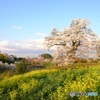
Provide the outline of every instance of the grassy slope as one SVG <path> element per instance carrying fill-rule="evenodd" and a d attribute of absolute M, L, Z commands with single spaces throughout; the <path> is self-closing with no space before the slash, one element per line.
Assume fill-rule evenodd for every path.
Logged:
<path fill-rule="evenodd" d="M 88 66 L 84 68 L 84 67 L 72 69 L 62 70 L 61 69 L 41 70 L 29 72 L 25 74 L 20 75 L 16 75 L 12 77 L 9 78 L 5 77 L 5 79 L 1 80 L 0 83 L 0 100 L 50 100 L 71 100 L 96 100 L 100 99 L 100 65 L 94 65 L 90 67 L 88 67 Z M 69 95 L 71 91 L 82 92 L 91 92 L 95 91 L 99 93 L 99 95 L 95 97 L 79 96 L 73 97 L 73 98 Z"/>

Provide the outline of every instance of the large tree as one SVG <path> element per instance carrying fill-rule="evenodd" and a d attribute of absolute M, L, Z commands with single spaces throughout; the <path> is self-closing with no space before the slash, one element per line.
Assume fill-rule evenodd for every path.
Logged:
<path fill-rule="evenodd" d="M 72 21 L 69 27 L 63 30 L 64 31 L 59 31 L 55 28 L 51 31 L 51 35 L 46 37 L 45 38 L 46 48 L 47 46 L 48 50 L 53 46 L 56 46 L 57 48 L 56 52 L 55 53 L 54 61 L 59 63 L 64 62 L 62 63 L 68 62 L 66 63 L 74 61 L 76 57 L 90 58 L 94 57 L 95 54 L 95 58 L 100 57 L 100 40 L 96 34 L 94 33 L 93 32 L 89 26 L 90 22 L 86 19 L 82 19 L 78 18 L 73 20 Z"/>

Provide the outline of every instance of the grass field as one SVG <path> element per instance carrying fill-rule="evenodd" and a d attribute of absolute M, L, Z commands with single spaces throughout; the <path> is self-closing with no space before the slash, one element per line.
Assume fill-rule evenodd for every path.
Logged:
<path fill-rule="evenodd" d="M 77 66 L 74 68 L 56 69 L 57 68 L 52 69 L 48 69 L 32 71 L 24 74 L 16 75 L 13 76 L 9 78 L 10 77 L 4 77 L 0 82 L 0 100 L 100 100 L 100 64 L 91 64 L 90 66 L 88 65 L 77 67 L 78 65 L 74 65 Z M 70 96 L 70 92 L 98 92 L 98 96 L 76 96 L 72 97 Z"/>

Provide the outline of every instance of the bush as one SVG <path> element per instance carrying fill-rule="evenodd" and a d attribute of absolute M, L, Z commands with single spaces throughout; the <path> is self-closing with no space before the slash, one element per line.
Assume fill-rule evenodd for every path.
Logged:
<path fill-rule="evenodd" d="M 0 61 L 4 62 L 2 63 L 9 62 L 9 58 L 5 55 L 4 54 L 0 54 Z"/>
<path fill-rule="evenodd" d="M 0 80 L 1 80 L 6 77 L 13 77 L 11 76 L 15 75 L 15 71 L 13 70 L 5 70 L 4 72 L 0 73 Z"/>
<path fill-rule="evenodd" d="M 26 72 L 28 72 L 28 64 L 23 61 L 16 63 L 16 73 L 18 74 L 22 74 Z"/>

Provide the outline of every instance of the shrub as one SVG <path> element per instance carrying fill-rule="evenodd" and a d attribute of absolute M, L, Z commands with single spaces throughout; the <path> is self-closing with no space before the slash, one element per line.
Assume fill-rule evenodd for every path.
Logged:
<path fill-rule="evenodd" d="M 26 72 L 28 72 L 28 64 L 23 61 L 16 63 L 16 73 L 18 74 L 22 74 Z"/>
<path fill-rule="evenodd" d="M 0 61 L 4 62 L 2 63 L 9 62 L 9 58 L 5 55 L 4 54 L 0 54 Z"/>

